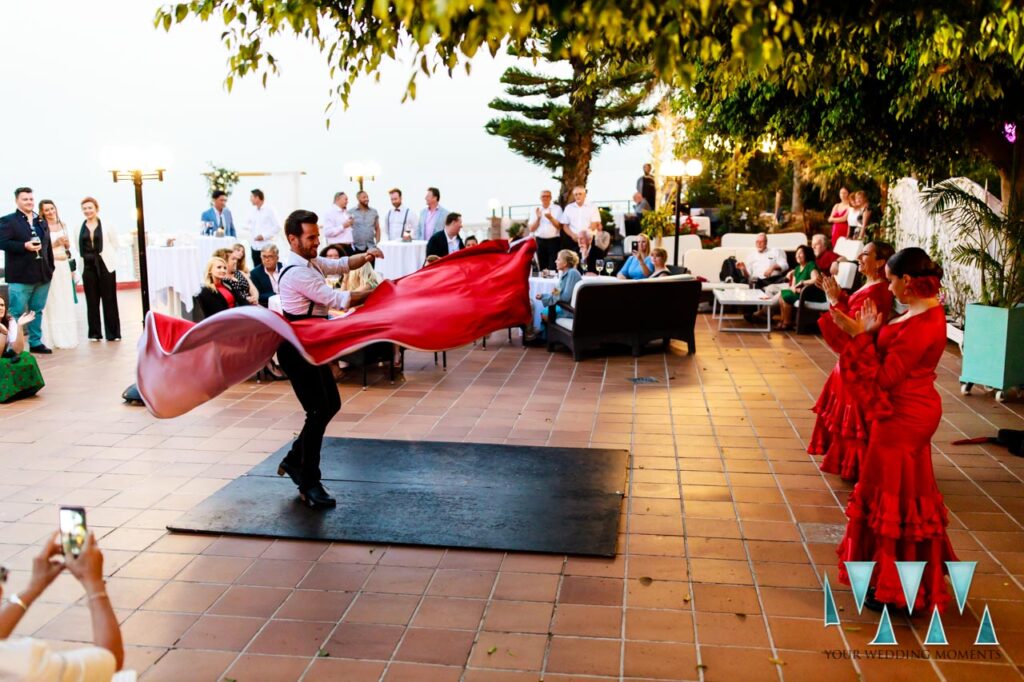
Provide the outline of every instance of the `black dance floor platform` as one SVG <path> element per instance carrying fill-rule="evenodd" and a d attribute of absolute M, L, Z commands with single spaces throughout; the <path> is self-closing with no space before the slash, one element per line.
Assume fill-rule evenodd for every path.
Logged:
<path fill-rule="evenodd" d="M 289 444 L 188 512 L 167 527 L 175 531 L 299 539 L 421 545 L 614 557 L 628 462 L 627 450 L 537 447 L 487 444 L 328 438 L 324 442 L 321 467 L 325 484 L 339 502 L 335 510 L 314 511 L 299 504 L 294 483 L 276 475 L 277 466 L 287 451 Z"/>

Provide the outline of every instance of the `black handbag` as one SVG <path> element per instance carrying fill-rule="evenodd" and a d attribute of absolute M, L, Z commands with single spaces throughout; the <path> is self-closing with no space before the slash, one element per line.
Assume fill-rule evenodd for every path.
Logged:
<path fill-rule="evenodd" d="M 77 270 L 77 262 L 75 258 L 69 258 L 68 260 L 69 268 L 71 272 L 76 272 Z"/>

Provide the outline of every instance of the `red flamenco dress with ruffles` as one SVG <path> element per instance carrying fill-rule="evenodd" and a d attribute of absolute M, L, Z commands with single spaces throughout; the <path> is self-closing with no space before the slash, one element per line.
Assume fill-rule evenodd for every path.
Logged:
<path fill-rule="evenodd" d="M 856 481 L 868 438 L 868 424 L 855 399 L 847 394 L 838 362 L 829 376 L 813 409 L 817 417 L 807 451 L 814 455 L 824 455 L 820 468 L 825 472 L 840 475 L 843 480 Z M 886 282 L 878 282 L 863 287 L 848 296 L 844 291 L 833 307 L 854 318 L 866 300 L 872 300 L 884 319 L 888 319 L 893 305 L 893 297 Z M 850 342 L 852 338 L 837 327 L 830 314 L 825 312 L 818 320 L 819 327 L 827 344 L 837 353 L 841 353 Z"/>
<path fill-rule="evenodd" d="M 875 600 L 905 608 L 906 603 L 894 561 L 927 561 L 914 609 L 944 608 L 950 597 L 945 584 L 945 561 L 957 559 L 946 532 L 948 517 L 932 468 L 931 441 L 942 417 L 941 400 L 935 388 L 935 369 L 946 347 L 946 325 L 943 307 L 936 306 L 920 314 L 882 326 L 875 343 L 869 334 L 860 334 L 849 341 L 839 358 L 843 384 L 850 386 L 870 424 L 869 439 L 858 481 L 852 493 L 846 511 L 848 522 L 845 535 L 838 548 L 840 581 L 849 584 L 844 561 L 876 561 L 872 582 Z"/>

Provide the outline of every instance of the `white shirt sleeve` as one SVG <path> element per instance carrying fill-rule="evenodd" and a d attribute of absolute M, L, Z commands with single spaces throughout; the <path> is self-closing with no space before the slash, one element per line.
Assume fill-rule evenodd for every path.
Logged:
<path fill-rule="evenodd" d="M 789 269 L 789 265 L 787 256 L 785 251 L 781 249 L 774 249 L 773 261 L 781 267 L 780 273 L 786 273 Z"/>
<path fill-rule="evenodd" d="M 116 660 L 110 651 L 94 646 L 59 652 L 53 651 L 46 642 L 31 637 L 11 640 L 0 641 L 0 680 L 24 680 L 30 682 L 109 682 L 116 671 Z"/>
<path fill-rule="evenodd" d="M 595 222 L 601 225 L 600 210 L 595 206 L 591 206 L 590 214 L 587 226 L 588 230 Z"/>

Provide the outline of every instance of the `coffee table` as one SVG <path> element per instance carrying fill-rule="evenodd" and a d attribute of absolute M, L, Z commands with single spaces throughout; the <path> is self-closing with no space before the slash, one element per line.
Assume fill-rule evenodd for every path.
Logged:
<path fill-rule="evenodd" d="M 745 332 L 751 332 L 756 333 L 771 332 L 771 313 L 770 306 L 774 297 L 766 292 L 756 289 L 715 289 L 712 316 L 715 317 L 717 309 L 718 331 Z M 741 307 L 766 308 L 766 327 L 722 327 L 722 321 L 725 316 L 724 310 L 726 306 L 737 306 Z"/>

